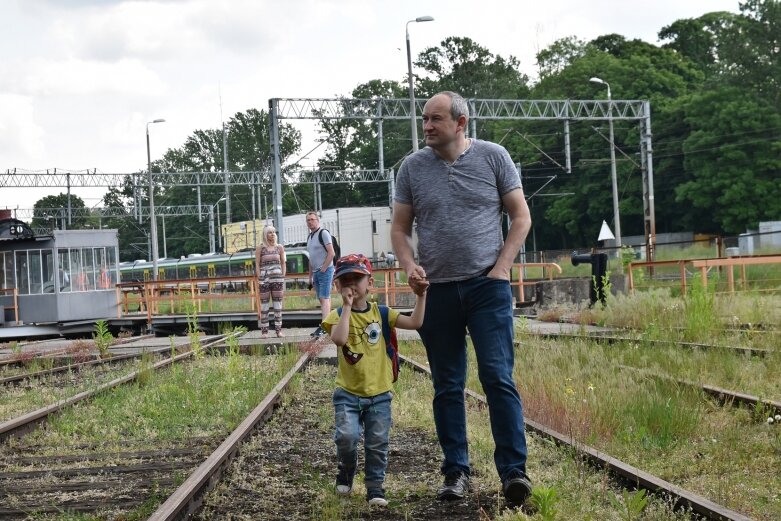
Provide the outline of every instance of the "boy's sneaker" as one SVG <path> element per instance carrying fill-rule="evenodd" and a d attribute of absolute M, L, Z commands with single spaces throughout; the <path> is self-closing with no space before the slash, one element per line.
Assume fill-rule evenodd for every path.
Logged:
<path fill-rule="evenodd" d="M 388 505 L 388 501 L 386 500 L 384 490 L 381 488 L 371 488 L 367 489 L 367 493 L 366 497 L 367 501 L 370 506 L 375 506 L 384 507 Z"/>
<path fill-rule="evenodd" d="M 464 498 L 469 488 L 469 476 L 465 473 L 461 471 L 454 471 L 446 475 L 443 485 L 437 490 L 437 499 L 451 501 L 460 500 Z"/>
<path fill-rule="evenodd" d="M 318 326 L 310 335 L 311 338 L 317 339 L 325 335 L 325 331 L 322 327 Z"/>
<path fill-rule="evenodd" d="M 353 485 L 353 475 L 350 475 L 347 471 L 340 469 L 336 479 L 336 492 L 341 495 L 348 495 L 351 493 Z"/>
<path fill-rule="evenodd" d="M 503 483 L 503 492 L 507 505 L 513 507 L 520 507 L 532 493 L 532 487 L 531 482 L 528 477 L 523 472 L 516 470 L 505 479 Z"/>

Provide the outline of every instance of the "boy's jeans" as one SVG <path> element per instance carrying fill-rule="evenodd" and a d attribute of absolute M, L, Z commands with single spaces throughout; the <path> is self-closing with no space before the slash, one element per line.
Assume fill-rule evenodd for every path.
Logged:
<path fill-rule="evenodd" d="M 391 409 L 392 391 L 367 398 L 357 396 L 341 388 L 337 387 L 333 395 L 336 428 L 334 438 L 336 445 L 337 458 L 340 470 L 344 470 L 351 476 L 355 475 L 358 456 L 357 447 L 363 430 L 364 433 L 365 463 L 365 488 L 381 488 L 384 480 L 388 457 L 389 432 L 391 425 Z"/>

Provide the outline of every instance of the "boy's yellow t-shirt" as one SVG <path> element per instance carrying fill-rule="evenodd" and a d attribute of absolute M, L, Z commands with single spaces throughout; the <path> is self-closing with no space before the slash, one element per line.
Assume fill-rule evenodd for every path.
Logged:
<path fill-rule="evenodd" d="M 371 303 L 366 311 L 351 311 L 347 345 L 337 347 L 338 367 L 336 381 L 336 385 L 358 396 L 369 397 L 390 391 L 393 387 L 393 371 L 391 359 L 387 355 L 379 309 L 377 303 Z M 332 328 L 339 322 L 339 314 L 333 309 L 322 323 L 323 328 L 330 335 Z M 396 309 L 389 308 L 388 319 L 391 327 L 394 327 L 399 313 Z"/>

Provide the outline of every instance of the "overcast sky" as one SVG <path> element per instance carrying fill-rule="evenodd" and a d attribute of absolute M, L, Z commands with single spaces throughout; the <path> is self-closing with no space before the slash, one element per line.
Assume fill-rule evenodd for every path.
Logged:
<path fill-rule="evenodd" d="M 426 47 L 436 46 L 448 36 L 468 36 L 494 53 L 518 58 L 525 73 L 535 76 L 535 53 L 557 39 L 573 35 L 586 41 L 611 32 L 656 43 L 658 30 L 676 20 L 719 10 L 738 12 L 738 0 L 455 0 L 170 0 L 148 1 L 104 0 L 0 0 L 0 169 L 44 170 L 53 168 L 74 170 L 95 169 L 108 173 L 130 173 L 146 167 L 145 122 L 164 117 L 167 122 L 150 126 L 152 158 L 158 158 L 166 149 L 180 146 L 195 129 L 219 128 L 223 119 L 250 108 L 267 110 L 269 98 L 319 98 L 346 95 L 358 84 L 376 78 L 405 81 L 407 68 L 404 24 L 414 18 L 430 14 L 436 21 L 409 25 L 413 58 Z M 0 187 L 0 208 L 30 208 L 42 196 L 66 191 L 58 189 Z M 98 204 L 101 191 L 73 188 L 90 207 Z M 312 148 L 312 142 L 303 144 L 304 152 Z"/>

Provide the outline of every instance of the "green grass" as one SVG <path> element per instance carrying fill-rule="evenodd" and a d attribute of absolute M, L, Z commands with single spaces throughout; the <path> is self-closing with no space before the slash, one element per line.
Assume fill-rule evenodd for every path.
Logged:
<path fill-rule="evenodd" d="M 32 435 L 41 437 L 40 443 L 56 445 L 88 444 L 97 441 L 121 440 L 174 441 L 189 437 L 218 435 L 231 431 L 263 397 L 292 365 L 298 354 L 292 353 L 282 357 L 283 363 L 279 362 L 277 357 L 248 357 L 238 356 L 208 357 L 153 372 L 141 383 L 126 385 L 113 389 L 87 404 L 67 410 L 50 422 L 48 428 Z"/>
<path fill-rule="evenodd" d="M 776 466 L 778 452 L 774 426 L 766 424 L 766 414 L 720 406 L 698 390 L 617 368 L 623 364 L 694 380 L 698 379 L 743 392 L 748 388 L 767 398 L 781 399 L 779 379 L 779 358 L 753 359 L 722 351 L 694 351 L 673 346 L 661 347 L 640 342 L 610 345 L 578 340 L 551 341 L 521 335 L 522 343 L 516 362 L 516 378 L 523 397 L 527 416 L 622 460 L 757 519 L 781 519 L 781 481 Z M 478 391 L 473 350 L 468 349 L 469 387 Z M 403 352 L 418 360 L 426 360 L 420 343 L 406 343 Z M 492 473 L 492 463 L 489 458 L 483 471 Z M 530 449 L 530 462 L 540 457 Z M 490 439 L 484 444 L 487 451 L 492 447 Z M 542 481 L 543 486 L 551 486 L 554 482 Z M 567 502 L 562 498 L 557 508 Z M 483 444 L 472 444 L 482 449 Z"/>
<path fill-rule="evenodd" d="M 23 385 L 6 386 L 0 394 L 0 421 L 6 420 L 68 398 L 78 393 L 92 389 L 135 370 L 140 366 L 140 360 L 128 360 L 117 364 L 97 366 L 84 368 L 77 372 L 65 372 L 33 379 Z"/>
<path fill-rule="evenodd" d="M 37 430 L 24 438 L 24 443 L 48 447 L 43 452 L 62 454 L 80 452 L 91 446 L 100 446 L 101 452 L 124 451 L 131 445 L 135 450 L 152 449 L 157 450 L 189 444 L 187 440 L 204 437 L 219 439 L 232 431 L 273 388 L 301 355 L 295 349 L 286 355 L 250 357 L 239 355 L 237 349 L 229 349 L 225 356 L 208 356 L 146 374 L 135 383 L 116 388 L 102 394 L 92 401 L 69 408 L 49 421 L 44 429 Z M 122 519 L 146 519 L 173 490 L 160 490 L 134 511 L 122 514 Z M 59 520 L 82 519 L 106 519 L 101 512 L 91 515 L 75 516 L 68 513 L 52 517 Z"/>

